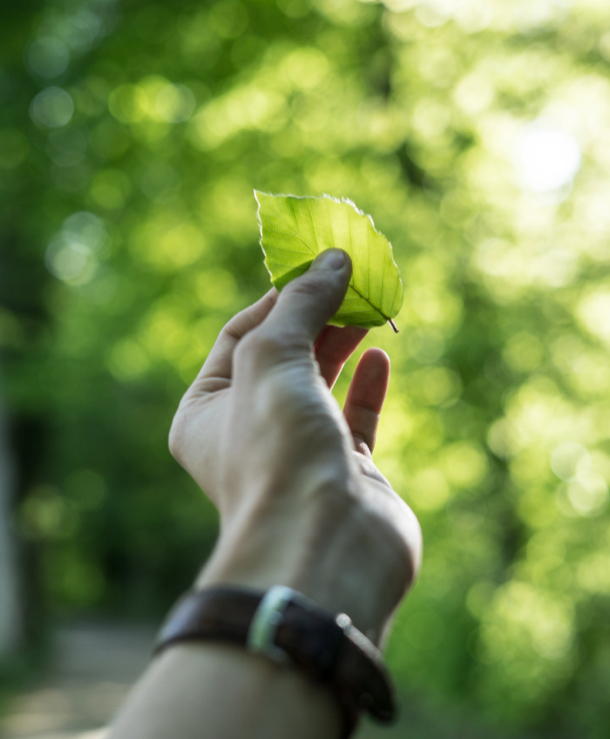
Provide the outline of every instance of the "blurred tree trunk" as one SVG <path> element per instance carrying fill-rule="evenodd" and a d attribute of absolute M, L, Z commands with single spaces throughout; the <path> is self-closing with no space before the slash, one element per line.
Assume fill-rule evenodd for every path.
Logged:
<path fill-rule="evenodd" d="M 20 611 L 18 560 L 16 541 L 13 528 L 14 491 L 13 459 L 8 441 L 6 417 L 2 395 L 2 386 L 0 382 L 0 659 L 16 652 L 21 644 L 22 638 Z"/>

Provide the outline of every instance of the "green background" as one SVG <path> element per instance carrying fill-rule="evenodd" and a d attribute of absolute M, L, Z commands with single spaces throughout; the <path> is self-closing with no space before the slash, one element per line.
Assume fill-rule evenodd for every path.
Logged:
<path fill-rule="evenodd" d="M 216 536 L 216 512 L 167 452 L 167 433 L 176 406 L 226 320 L 269 288 L 258 239 L 254 190 L 351 198 L 392 242 L 406 290 L 396 336 L 388 326 L 372 331 L 364 342 L 387 350 L 394 370 L 375 462 L 419 515 L 426 554 L 420 580 L 399 614 L 387 658 L 413 713 L 413 736 L 476 736 L 475 726 L 497 735 L 606 738 L 610 724 L 610 524 L 607 483 L 610 478 L 610 9 L 605 1 L 387 0 L 384 4 L 342 0 L 220 0 L 216 2 L 18 2 L 4 9 L 0 33 L 0 332 L 3 385 L 19 482 L 15 518 L 22 548 L 31 638 L 43 619 L 86 613 L 159 618 L 177 594 L 188 586 Z M 335 394 L 342 400 L 353 365 L 350 361 Z"/>

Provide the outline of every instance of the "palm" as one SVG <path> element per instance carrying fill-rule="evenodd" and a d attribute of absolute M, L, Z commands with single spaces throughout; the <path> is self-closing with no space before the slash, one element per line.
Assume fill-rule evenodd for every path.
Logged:
<path fill-rule="evenodd" d="M 174 423 L 169 443 L 181 447 L 180 461 L 212 500 L 217 504 L 220 487 L 218 459 L 229 407 L 233 370 L 233 355 L 240 340 L 265 317 L 275 301 L 275 296 L 270 293 L 257 303 L 236 316 L 224 329 L 197 378 L 183 399 L 179 414 L 180 424 Z M 385 484 L 390 485 L 373 464 L 371 455 L 374 445 L 378 421 L 387 389 L 389 377 L 389 360 L 381 350 L 369 349 L 361 358 L 350 386 L 344 410 L 345 417 L 353 437 L 355 453 L 362 473 Z M 341 328 L 329 326 L 323 330 L 315 345 L 315 355 L 320 371 L 330 390 L 335 383 L 344 365 L 367 333 L 365 329 L 354 327 Z"/>

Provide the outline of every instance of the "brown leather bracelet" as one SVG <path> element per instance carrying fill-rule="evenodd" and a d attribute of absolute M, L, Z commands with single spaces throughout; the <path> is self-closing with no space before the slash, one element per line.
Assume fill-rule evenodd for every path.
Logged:
<path fill-rule="evenodd" d="M 279 586 L 265 592 L 244 587 L 223 585 L 186 593 L 171 611 L 160 631 L 155 648 L 156 655 L 172 644 L 185 641 L 218 640 L 244 646 L 250 651 L 265 654 L 276 661 L 294 665 L 316 682 L 328 684 L 339 702 L 343 717 L 342 737 L 349 737 L 356 728 L 361 710 L 366 710 L 378 721 L 389 722 L 394 719 L 396 710 L 392 684 L 380 653 L 370 640 L 355 628 L 346 614 L 333 615 L 296 591 Z"/>

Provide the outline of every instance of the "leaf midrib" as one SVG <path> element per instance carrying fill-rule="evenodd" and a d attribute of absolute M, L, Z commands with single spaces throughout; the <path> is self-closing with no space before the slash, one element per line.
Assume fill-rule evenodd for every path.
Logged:
<path fill-rule="evenodd" d="M 292 229 L 290 224 L 283 219 L 281 219 L 290 230 L 285 232 L 270 228 L 267 229 L 268 231 L 295 237 L 304 244 L 309 251 L 315 256 L 320 254 L 314 220 L 310 204 L 308 199 L 306 199 L 310 217 L 312 224 L 315 246 L 313 247 L 304 239 L 301 233 L 293 198 L 288 197 L 295 219 L 296 230 Z M 348 287 L 371 308 L 374 312 L 382 317 L 387 322 L 391 319 L 387 316 L 359 291 L 351 283 Z M 385 271 L 386 265 L 384 260 L 383 264 L 382 283 L 385 277 Z M 348 225 L 348 238 L 351 246 L 351 229 Z M 394 286 L 394 298 L 398 289 L 398 284 Z M 334 249 L 334 237 L 333 240 L 333 247 L 329 247 Z"/>
<path fill-rule="evenodd" d="M 390 321 L 389 317 L 387 316 L 379 309 L 369 300 L 357 290 L 354 286 L 350 284 L 347 289 L 351 289 L 363 300 L 377 313 L 383 317 L 385 321 Z"/>
<path fill-rule="evenodd" d="M 284 232 L 268 228 L 267 231 L 294 237 L 301 241 L 313 255 L 319 255 L 320 252 L 315 251 L 299 233 L 294 232 Z M 368 299 L 351 284 L 347 287 L 352 290 L 378 314 L 383 317 L 385 321 L 389 321 L 390 319 Z M 384 268 L 383 276 L 385 276 L 385 263 Z M 396 286 L 395 288 L 394 295 L 396 292 Z"/>

